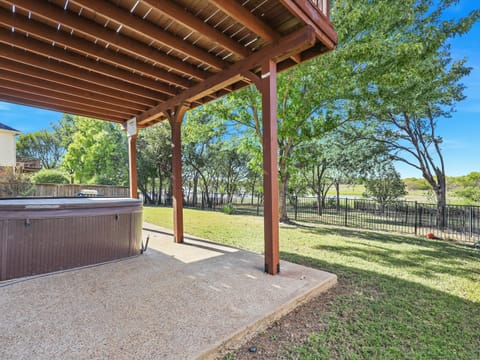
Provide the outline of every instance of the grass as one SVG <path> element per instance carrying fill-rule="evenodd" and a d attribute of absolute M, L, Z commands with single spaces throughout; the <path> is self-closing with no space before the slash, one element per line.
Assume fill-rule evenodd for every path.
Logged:
<path fill-rule="evenodd" d="M 297 227 L 280 227 L 281 255 L 282 259 L 336 273 L 338 277 L 340 291 L 333 302 L 321 314 L 317 330 L 302 343 L 291 343 L 283 356 L 290 358 L 313 359 L 335 358 L 348 359 L 378 358 L 385 359 L 480 359 L 480 252 L 472 248 L 453 243 L 419 238 L 391 233 L 384 233 L 329 226 L 304 226 Z M 259 252 L 263 251 L 263 219 L 255 216 L 225 215 L 221 213 L 196 210 L 185 210 L 185 231 L 193 235 Z M 144 215 L 145 221 L 172 228 L 171 208 L 145 208 Z"/>

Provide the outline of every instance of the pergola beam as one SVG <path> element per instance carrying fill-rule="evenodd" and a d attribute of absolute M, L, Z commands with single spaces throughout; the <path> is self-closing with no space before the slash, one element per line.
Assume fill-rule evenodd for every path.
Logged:
<path fill-rule="evenodd" d="M 103 0 L 69 0 L 73 3 L 97 13 L 110 20 L 118 23 L 125 24 L 131 30 L 147 37 L 149 40 L 158 42 L 167 47 L 199 61 L 203 63 L 207 64 L 215 69 L 220 70 L 225 67 L 225 63 L 219 58 L 196 46 L 191 44 L 181 38 L 176 37 L 156 26 L 131 13 Z"/>
<path fill-rule="evenodd" d="M 45 70 L 32 67 L 5 59 L 0 58 L 0 72 L 3 78 L 14 81 L 20 81 L 23 85 L 46 89 L 54 89 L 60 91 L 65 94 L 79 96 L 85 99 L 94 99 L 107 105 L 112 105 L 116 109 L 132 109 L 138 112 L 145 111 L 146 106 L 132 102 L 125 98 L 125 94 L 120 99 L 109 95 L 105 95 L 106 89 L 100 90 L 101 87 L 76 79 L 49 72 Z"/>
<path fill-rule="evenodd" d="M 217 6 L 226 14 L 245 26 L 250 30 L 269 42 L 277 41 L 282 37 L 279 33 L 257 17 L 251 12 L 241 5 L 233 1 L 213 0 L 208 0 Z M 296 63 L 300 63 L 301 59 L 297 54 L 292 54 L 291 57 Z"/>
<path fill-rule="evenodd" d="M 148 110 L 137 117 L 140 124 L 146 122 L 146 119 L 150 119 L 154 116 L 159 116 L 178 105 L 186 102 L 195 100 L 220 87 L 225 87 L 233 83 L 242 77 L 242 73 L 253 70 L 260 63 L 266 59 L 271 59 L 276 62 L 289 57 L 292 54 L 312 46 L 315 41 L 315 37 L 313 29 L 307 26 L 283 38 L 277 42 L 267 46 L 249 56 L 249 57 L 238 62 L 222 72 L 211 76 L 206 80 L 184 91 L 178 95 Z"/>
<path fill-rule="evenodd" d="M 14 38 L 18 46 L 45 57 L 52 58 L 69 64 L 73 66 L 77 66 L 89 71 L 93 71 L 97 73 L 136 85 L 140 88 L 136 89 L 142 94 L 149 94 L 150 98 L 165 100 L 166 98 L 165 94 L 172 95 L 176 93 L 175 89 L 162 83 L 149 78 L 142 77 L 131 72 L 118 68 L 112 67 L 106 64 L 84 56 L 64 51 L 61 47 L 51 45 L 35 39 L 32 37 L 26 37 L 19 33 L 13 33 L 9 32 L 5 29 L 0 29 L 0 42 L 6 43 Z M 133 87 L 130 91 L 136 90 Z"/>
<path fill-rule="evenodd" d="M 0 83 L 0 94 L 6 94 L 26 100 L 31 100 L 46 103 L 50 103 L 55 106 L 61 107 L 66 106 L 70 108 L 83 109 L 92 114 L 105 112 L 101 106 L 96 106 L 96 104 L 83 104 L 78 102 L 76 98 L 65 96 L 62 97 L 59 93 L 41 91 L 41 93 L 33 89 L 26 87 L 22 89 L 20 84 L 2 80 Z M 127 116 L 132 116 L 132 114 L 121 113 L 117 111 L 115 112 L 109 112 L 109 116 L 120 121 Z"/>
<path fill-rule="evenodd" d="M 29 35 L 47 42 L 51 44 L 54 43 L 58 46 L 67 47 L 86 56 L 89 56 L 94 59 L 99 59 L 113 66 L 119 66 L 130 71 L 134 72 L 184 88 L 189 88 L 192 84 L 189 80 L 160 68 L 133 59 L 127 56 L 104 47 L 95 44 L 87 40 L 74 37 L 66 32 L 60 31 L 51 27 L 31 19 L 29 19 L 17 13 L 12 13 L 4 9 L 0 8 L 0 23 L 9 28 L 14 28 L 17 30 L 21 30 Z M 159 83 L 152 82 L 151 88 L 158 90 L 170 95 L 176 94 L 175 89 L 164 86 L 159 86 Z"/>
<path fill-rule="evenodd" d="M 93 72 L 108 77 L 106 78 L 92 74 L 96 83 L 101 84 L 133 94 L 145 97 L 154 100 L 165 100 L 167 96 L 159 91 L 154 91 L 147 88 L 150 82 L 139 76 L 121 69 L 109 66 L 100 62 L 67 52 L 57 47 L 52 46 L 34 39 L 25 37 L 22 34 L 9 32 L 4 29 L 0 29 L 0 43 L 8 44 L 13 43 L 20 48 L 34 53 L 48 59 L 54 59 L 70 65 L 69 75 L 74 76 L 78 68 L 82 68 L 88 72 Z M 27 63 L 35 66 L 37 65 L 36 58 L 29 55 L 27 57 Z M 63 66 L 56 64 L 53 68 L 57 69 Z M 162 84 L 158 83 L 153 85 L 159 88 Z M 4 53 L 0 53 L 0 57 L 6 57 Z"/>
<path fill-rule="evenodd" d="M 283 5 L 291 11 L 296 13 L 306 25 L 311 26 L 316 30 L 316 35 L 328 49 L 333 50 L 338 41 L 336 32 L 335 31 L 327 17 L 320 9 L 315 6 L 309 1 L 279 0 Z"/>
<path fill-rule="evenodd" d="M 15 48 L 0 43 L 0 58 L 12 62 L 25 66 L 26 72 L 30 69 L 42 72 L 43 76 L 47 73 L 53 83 L 64 83 L 64 78 L 73 85 L 78 84 L 83 90 L 87 85 L 89 90 L 114 97 L 121 100 L 131 101 L 144 106 L 154 106 L 157 102 L 146 96 L 140 96 L 131 92 L 132 87 L 121 81 L 90 72 L 82 69 L 77 69 L 70 65 L 52 61 L 45 57 L 31 53 Z M 81 84 L 86 82 L 86 86 Z"/>
<path fill-rule="evenodd" d="M 4 92 L 4 89 L 0 89 L 0 95 L 3 101 L 7 101 L 8 102 L 26 106 L 33 106 L 44 109 L 54 111 L 66 112 L 70 114 L 77 115 L 85 116 L 97 119 L 109 121 L 119 123 L 123 123 L 125 120 L 114 117 L 105 115 L 104 113 L 91 112 L 82 108 L 71 107 L 65 104 L 59 105 L 53 104 L 53 102 L 44 99 L 40 99 L 37 97 L 27 98 L 14 96 L 8 91 Z"/>
<path fill-rule="evenodd" d="M 213 4 L 220 9 L 229 16 L 237 21 L 262 38 L 270 42 L 276 41 L 281 37 L 278 33 L 268 25 L 239 3 L 235 1 L 215 0 L 209 0 L 209 2 Z"/>
<path fill-rule="evenodd" d="M 134 57 L 139 56 L 152 63 L 157 63 L 161 65 L 192 77 L 202 80 L 208 76 L 207 72 L 203 71 L 196 67 L 166 54 L 146 44 L 125 36 L 99 24 L 62 9 L 52 4 L 41 1 L 20 0 L 10 1 L 0 0 L 0 2 L 7 3 L 31 12 L 36 15 L 44 19 L 49 20 L 87 36 L 101 40 L 122 50 Z"/>
<path fill-rule="evenodd" d="M 107 111 L 108 113 L 117 115 L 123 117 L 136 115 L 137 114 L 130 109 L 119 106 L 114 106 L 100 102 L 91 98 L 79 96 L 75 94 L 68 94 L 64 92 L 59 88 L 52 89 L 40 81 L 29 81 L 27 76 L 26 76 L 28 83 L 22 81 L 22 76 L 17 74 L 13 75 L 3 70 L 0 70 L 1 87 L 19 91 L 33 95 L 40 94 L 51 99 L 68 101 L 72 103 L 98 109 L 97 111 Z"/>
<path fill-rule="evenodd" d="M 143 0 L 142 2 L 149 5 L 167 16 L 174 21 L 184 26 L 192 31 L 197 32 L 213 41 L 220 46 L 234 53 L 242 58 L 248 57 L 251 53 L 248 49 L 208 24 L 186 10 L 172 1 L 168 0 Z"/>

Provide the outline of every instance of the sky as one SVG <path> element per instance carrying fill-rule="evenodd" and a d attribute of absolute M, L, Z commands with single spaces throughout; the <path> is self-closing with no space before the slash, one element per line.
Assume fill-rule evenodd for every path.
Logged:
<path fill-rule="evenodd" d="M 439 119 L 437 132 L 444 140 L 442 147 L 446 168 L 446 176 L 459 176 L 467 174 L 473 171 L 480 171 L 480 22 L 476 22 L 468 34 L 451 40 L 451 51 L 453 59 L 468 58 L 467 65 L 472 68 L 471 74 L 464 79 L 466 100 L 458 104 L 451 118 L 445 119 Z M 24 133 L 51 128 L 50 124 L 57 121 L 62 117 L 61 113 L 7 103 L 0 101 L 0 122 L 12 127 Z M 473 10 L 480 7 L 480 0 L 461 0 L 457 5 L 452 7 L 445 15 L 447 18 L 464 16 Z M 403 177 L 421 177 L 421 172 L 405 164 L 397 163 L 396 168 Z"/>

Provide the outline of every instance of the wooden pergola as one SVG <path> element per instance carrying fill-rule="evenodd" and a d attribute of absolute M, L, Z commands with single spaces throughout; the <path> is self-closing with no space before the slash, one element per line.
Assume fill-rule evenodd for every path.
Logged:
<path fill-rule="evenodd" d="M 253 83 L 262 94 L 265 228 L 265 271 L 273 275 L 279 271 L 276 83 L 277 73 L 333 49 L 338 39 L 329 18 L 329 0 L 34 0 L 0 0 L 0 100 L 126 124 L 129 119 L 140 129 L 168 119 L 172 128 L 174 236 L 176 242 L 183 242 L 183 208 L 181 154 L 181 124 L 186 111 Z M 129 138 L 131 196 L 137 198 L 136 165 L 136 130 Z"/>

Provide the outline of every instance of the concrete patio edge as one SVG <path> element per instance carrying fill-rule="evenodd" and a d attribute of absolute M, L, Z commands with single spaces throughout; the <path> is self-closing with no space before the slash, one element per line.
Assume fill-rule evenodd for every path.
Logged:
<path fill-rule="evenodd" d="M 214 346 L 202 352 L 198 359 L 205 360 L 216 359 L 226 350 L 233 351 L 238 349 L 259 331 L 267 328 L 272 324 L 295 309 L 299 305 L 303 304 L 336 286 L 337 282 L 337 276 L 333 273 L 331 278 L 321 283 L 316 287 L 311 289 L 307 292 L 299 295 L 287 303 L 279 307 L 265 316 L 258 317 L 254 322 L 237 331 L 231 333 L 227 335 Z"/>

